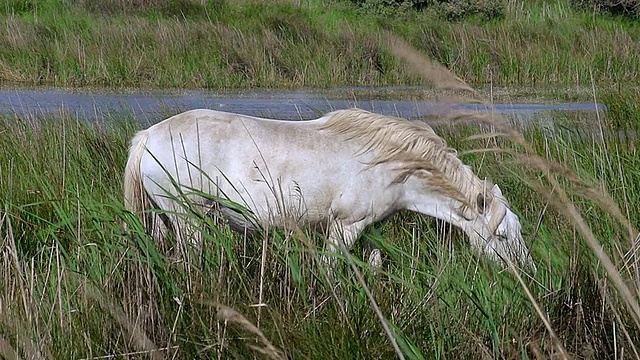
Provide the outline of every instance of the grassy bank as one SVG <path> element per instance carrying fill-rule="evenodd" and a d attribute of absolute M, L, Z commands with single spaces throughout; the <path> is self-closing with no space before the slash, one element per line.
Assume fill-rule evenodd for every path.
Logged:
<path fill-rule="evenodd" d="M 605 87 L 638 85 L 640 27 L 632 20 L 580 11 L 570 6 L 568 0 L 548 1 L 508 2 L 504 17 L 488 21 L 476 17 L 451 23 L 427 11 L 419 12 L 411 10 L 380 14 L 346 1 L 327 0 L 262 2 L 244 1 L 140 1 L 136 7 L 127 6 L 124 1 L 111 0 L 98 3 L 83 1 L 42 0 L 38 1 L 9 1 L 0 7 L 0 19 L 6 25 L 0 29 L 0 82 L 8 84 L 71 86 L 214 88 L 275 87 L 315 87 L 367 85 L 409 85 L 422 83 L 390 54 L 380 36 L 385 29 L 406 39 L 425 54 L 442 63 L 471 84 L 492 84 L 496 86 L 590 86 L 592 82 Z"/>
<path fill-rule="evenodd" d="M 360 282 L 342 259 L 337 292 L 328 291 L 316 264 L 321 240 L 318 235 L 271 232 L 252 241 L 208 220 L 201 224 L 206 231 L 204 254 L 189 264 L 177 263 L 142 232 L 140 222 L 122 208 L 121 180 L 128 140 L 137 129 L 128 118 L 97 126 L 63 115 L 25 119 L 12 117 L 0 118 L 0 239 L 0 355 L 11 358 L 13 353 L 46 358 L 85 358 L 141 352 L 155 358 L 249 358 L 261 351 L 274 359 L 285 353 L 292 358 L 392 358 L 395 353 Z M 535 358 L 559 353 L 560 345 L 573 357 L 637 356 L 640 328 L 625 304 L 625 297 L 612 285 L 595 253 L 584 243 L 575 223 L 568 221 L 543 175 L 552 171 L 568 193 L 628 286 L 638 292 L 637 272 L 640 265 L 630 243 L 629 233 L 598 205 L 596 193 L 610 194 L 629 222 L 640 223 L 637 205 L 640 201 L 640 161 L 634 141 L 603 139 L 600 133 L 528 129 L 524 137 L 544 159 L 554 160 L 577 175 L 580 181 L 557 169 L 542 171 L 507 154 L 470 154 L 461 156 L 482 176 L 489 176 L 500 185 L 523 222 L 524 232 L 539 271 L 522 279 L 533 295 L 531 300 L 517 280 L 488 261 L 475 257 L 457 232 L 440 231 L 430 219 L 407 213 L 400 214 L 366 236 L 386 249 L 385 272 L 375 278 L 361 262 L 356 262 L 406 358 Z M 463 141 L 464 134 L 477 134 L 477 129 L 442 127 L 439 131 L 459 150 L 487 147 L 485 140 Z M 533 305 L 539 305 L 557 337 L 556 343 Z M 501 139 L 493 145 L 522 152 L 520 146 Z"/>

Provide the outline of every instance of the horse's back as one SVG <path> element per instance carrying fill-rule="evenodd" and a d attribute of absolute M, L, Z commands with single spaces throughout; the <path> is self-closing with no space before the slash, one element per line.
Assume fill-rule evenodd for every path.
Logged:
<path fill-rule="evenodd" d="M 147 177 L 146 188 L 156 194 L 172 186 L 171 178 L 184 186 L 227 197 L 231 200 L 248 205 L 257 211 L 284 205 L 275 203 L 285 199 L 288 203 L 283 206 L 298 208 L 296 212 L 307 212 L 307 217 L 314 213 L 328 213 L 333 199 L 344 187 L 344 181 L 353 177 L 364 167 L 355 157 L 356 147 L 348 143 L 336 144 L 336 138 L 319 129 L 324 119 L 297 122 L 265 119 L 211 110 L 193 110 L 172 117 L 149 128 L 147 147 L 148 153 L 143 160 L 142 165 Z M 276 196 L 274 192 L 283 192 Z"/>

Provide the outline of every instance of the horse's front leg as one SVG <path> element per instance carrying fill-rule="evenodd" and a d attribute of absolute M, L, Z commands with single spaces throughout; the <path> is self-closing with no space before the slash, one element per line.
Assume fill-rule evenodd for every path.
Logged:
<path fill-rule="evenodd" d="M 381 249 L 374 244 L 370 241 L 363 239 L 362 247 L 364 255 L 368 262 L 369 266 L 373 273 L 377 273 L 382 267 L 382 256 Z"/>
<path fill-rule="evenodd" d="M 337 254 L 342 254 L 348 257 L 348 253 L 356 241 L 363 230 L 368 224 L 366 221 L 361 221 L 353 223 L 348 223 L 336 221 L 330 225 L 324 253 L 321 258 L 322 262 L 326 269 L 328 274 L 331 276 L 335 268 Z"/>

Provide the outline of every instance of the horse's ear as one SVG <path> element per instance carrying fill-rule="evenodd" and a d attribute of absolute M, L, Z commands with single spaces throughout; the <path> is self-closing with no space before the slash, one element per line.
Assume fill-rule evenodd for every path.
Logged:
<path fill-rule="evenodd" d="M 486 202 L 485 194 L 481 193 L 480 192 L 477 196 L 477 209 L 480 214 L 482 214 L 485 212 Z"/>
<path fill-rule="evenodd" d="M 500 196 L 502 196 L 502 194 L 501 190 L 497 184 L 494 184 L 493 189 L 492 187 L 492 192 Z"/>

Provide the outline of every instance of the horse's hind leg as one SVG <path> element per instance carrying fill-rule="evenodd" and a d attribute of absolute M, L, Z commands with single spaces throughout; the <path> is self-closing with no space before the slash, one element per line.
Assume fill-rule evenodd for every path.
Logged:
<path fill-rule="evenodd" d="M 169 234 L 169 228 L 167 227 L 167 223 L 168 219 L 156 210 L 150 214 L 149 218 L 149 222 L 148 231 L 152 236 L 156 245 L 160 247 L 162 250 L 166 250 L 169 246 L 168 247 L 167 241 Z"/>
<path fill-rule="evenodd" d="M 201 231 L 194 222 L 195 220 L 192 215 L 184 212 L 177 212 L 170 216 L 173 224 L 176 240 L 176 255 L 183 260 L 187 260 L 187 257 L 191 249 L 199 250 L 202 245 L 202 235 Z"/>
<path fill-rule="evenodd" d="M 202 241 L 201 231 L 193 224 L 194 220 L 194 216 L 192 216 L 181 206 L 171 199 L 163 197 L 155 200 L 159 208 L 163 210 L 162 214 L 157 214 L 155 223 L 159 225 L 154 226 L 155 230 L 154 237 L 157 241 L 161 241 L 166 242 L 168 230 L 167 225 L 170 227 L 174 234 L 175 242 L 174 251 L 176 258 L 184 261 L 191 247 L 200 248 Z"/>
<path fill-rule="evenodd" d="M 196 228 L 193 223 L 195 217 L 190 214 L 178 204 L 170 199 L 166 199 L 160 207 L 162 207 L 165 211 L 162 215 L 166 217 L 168 223 L 174 233 L 175 241 L 173 260 L 185 267 L 188 279 L 187 284 L 188 291 L 192 291 L 193 277 L 195 274 L 193 266 L 194 262 L 198 263 L 200 256 L 199 245 L 202 243 L 200 230 Z M 190 251 L 195 248 L 197 251 Z"/>

